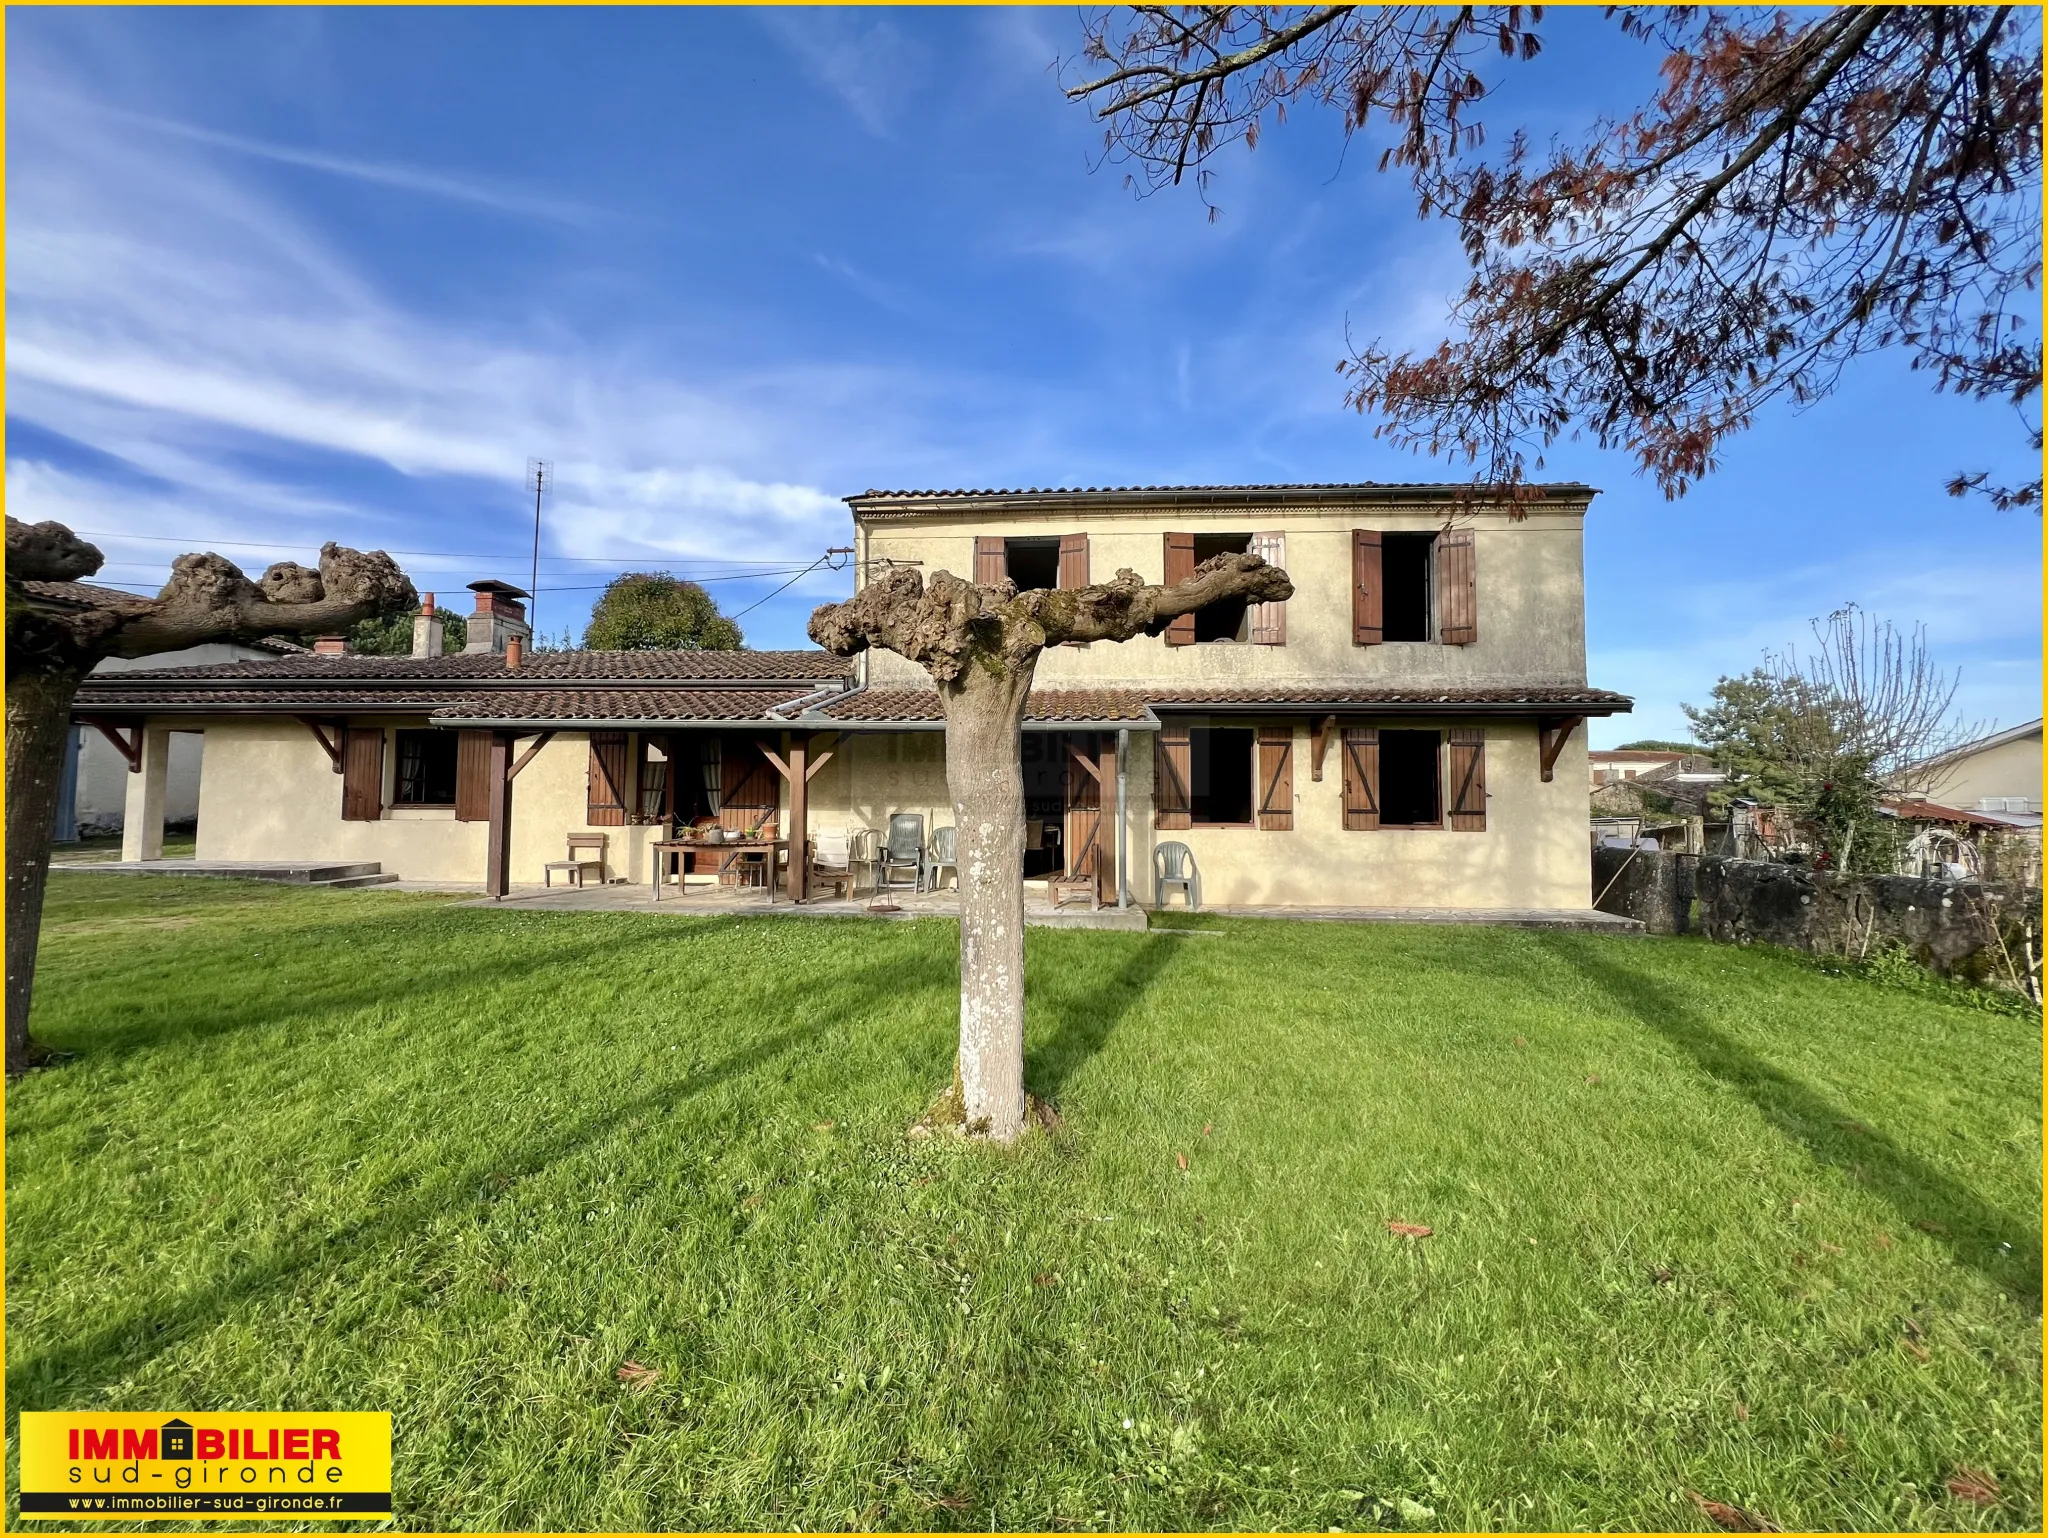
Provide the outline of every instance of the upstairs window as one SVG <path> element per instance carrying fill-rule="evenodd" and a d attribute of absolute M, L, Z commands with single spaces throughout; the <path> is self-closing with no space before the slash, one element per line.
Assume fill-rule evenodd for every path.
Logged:
<path fill-rule="evenodd" d="M 1197 643 L 1246 641 L 1248 603 L 1243 598 L 1238 598 L 1209 605 L 1194 615 L 1194 639 Z M 1195 567 L 1220 554 L 1249 553 L 1252 540 L 1251 533 L 1237 534 L 1197 534 L 1193 536 L 1193 558 Z"/>
<path fill-rule="evenodd" d="M 1383 729 L 1378 733 L 1380 826 L 1433 826 L 1441 824 L 1440 733 L 1428 730 Z"/>
<path fill-rule="evenodd" d="M 1059 587 L 1059 558 L 1060 542 L 1057 537 L 1031 538 L 1009 538 L 1004 540 L 1005 574 L 1020 592 L 1031 589 L 1053 589 Z"/>
<path fill-rule="evenodd" d="M 1434 533 L 1387 533 L 1382 536 L 1383 639 L 1388 642 L 1427 642 L 1431 640 L 1432 586 L 1432 558 L 1436 537 Z"/>
<path fill-rule="evenodd" d="M 401 730 L 396 733 L 398 758 L 394 805 L 453 807 L 456 801 L 459 738 L 457 733 L 437 730 Z"/>

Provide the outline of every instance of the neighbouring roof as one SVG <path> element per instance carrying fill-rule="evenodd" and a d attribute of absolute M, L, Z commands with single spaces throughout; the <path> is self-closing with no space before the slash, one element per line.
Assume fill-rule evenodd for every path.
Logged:
<path fill-rule="evenodd" d="M 1996 814 L 1950 807 L 1924 799 L 1910 798 L 1886 803 L 1881 809 L 1903 819 L 1990 828 L 2009 829 L 2040 825 L 2039 814 Z"/>
<path fill-rule="evenodd" d="M 1962 745 L 1927 760 L 1927 765 L 1940 765 L 2028 738 L 2042 736 L 2043 720 L 2038 718 L 2034 720 Z"/>
<path fill-rule="evenodd" d="M 153 598 L 91 583 L 68 581 L 23 580 L 17 586 L 36 597 L 79 607 L 100 608 L 139 608 L 155 602 Z"/>
<path fill-rule="evenodd" d="M 873 490 L 844 498 L 857 516 L 903 517 L 958 513 L 964 504 L 974 504 L 979 511 L 1031 511 L 1075 504 L 1153 506 L 1242 506 L 1247 504 L 1315 506 L 1349 502 L 1376 504 L 1392 500 L 1437 503 L 1468 499 L 1476 489 L 1469 483 L 1287 483 L 1236 485 L 1164 485 L 1068 488 Z M 1598 494 L 1596 488 L 1580 483 L 1533 483 L 1518 489 L 1528 498 L 1522 505 L 1583 503 Z"/>
<path fill-rule="evenodd" d="M 1684 758 L 1686 754 L 1677 750 L 1589 750 L 1587 759 L 1594 764 L 1643 762 L 1657 763 Z"/>

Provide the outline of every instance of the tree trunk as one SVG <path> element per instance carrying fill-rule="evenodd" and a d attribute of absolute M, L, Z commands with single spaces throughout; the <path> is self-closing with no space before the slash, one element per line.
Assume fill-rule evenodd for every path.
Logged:
<path fill-rule="evenodd" d="M 1002 1143 L 1015 1141 L 1025 1124 L 1022 853 L 1024 812 L 1021 771 L 1021 721 L 1035 666 L 997 668 L 977 662 L 941 691 L 945 699 L 947 776 L 955 817 L 959 880 L 961 993 L 958 1079 L 966 1130 Z"/>
<path fill-rule="evenodd" d="M 8 679 L 6 691 L 5 775 L 6 953 L 6 1074 L 12 1078 L 32 1066 L 41 1054 L 29 1035 L 29 1017 L 40 924 L 71 708 L 80 676 L 69 671 L 53 673 L 28 672 Z"/>

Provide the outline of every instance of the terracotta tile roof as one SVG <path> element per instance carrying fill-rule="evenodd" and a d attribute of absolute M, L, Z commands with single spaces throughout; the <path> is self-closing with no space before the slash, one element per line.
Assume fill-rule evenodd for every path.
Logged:
<path fill-rule="evenodd" d="M 355 681 L 423 684 L 472 680 L 511 681 L 558 679 L 621 681 L 815 680 L 819 683 L 852 677 L 852 662 L 815 649 L 784 651 L 706 651 L 542 652 L 527 655 L 518 674 L 511 673 L 497 653 L 454 653 L 435 658 L 354 654 L 331 656 L 303 653 L 284 659 L 128 671 L 119 676 L 127 680 L 156 680 L 200 686 L 233 681 L 272 683 Z"/>
<path fill-rule="evenodd" d="M 22 589 L 38 597 L 87 607 L 137 608 L 153 602 L 152 598 L 91 583 L 62 581 L 24 580 L 19 585 Z"/>
<path fill-rule="evenodd" d="M 1421 688 L 1361 687 L 1331 689 L 1310 687 L 1209 689 L 1144 689 L 1141 696 L 1155 708 L 1183 709 L 1202 706 L 1318 705 L 1422 708 L 1435 710 L 1460 707 L 1532 707 L 1599 714 L 1628 712 L 1633 706 L 1630 696 L 1586 687 L 1435 685 Z"/>
<path fill-rule="evenodd" d="M 1386 497 L 1448 499 L 1472 492 L 1471 483 L 1360 483 L 1272 483 L 1233 485 L 1165 485 L 1025 488 L 873 489 L 843 499 L 859 513 L 873 514 L 885 511 L 868 503 L 1058 499 L 1077 500 L 1110 498 L 1120 500 L 1172 499 L 1177 501 L 1229 503 L 1249 500 L 1307 502 L 1335 499 L 1377 500 Z M 1597 489 L 1580 483 L 1530 483 L 1521 489 L 1541 500 L 1554 497 L 1573 500 L 1597 494 Z M 889 509 L 898 516 L 908 515 L 910 509 Z"/>
<path fill-rule="evenodd" d="M 1143 695 L 1130 690 L 1033 690 L 1027 701 L 1026 719 L 1035 721 L 1144 722 L 1148 719 Z M 817 712 L 831 720 L 851 722 L 936 722 L 944 719 L 937 692 L 932 689 L 861 689 L 824 705 Z"/>
<path fill-rule="evenodd" d="M 509 724 L 572 722 L 771 721 L 770 708 L 787 703 L 791 692 L 784 687 L 770 690 L 738 689 L 675 690 L 638 688 L 517 692 L 499 692 L 443 705 L 432 714 L 438 724 L 478 723 Z"/>
<path fill-rule="evenodd" d="M 452 690 L 365 686 L 320 688 L 170 688 L 126 683 L 135 673 L 95 675 L 82 683 L 73 712 L 86 717 L 100 711 L 130 712 L 145 707 L 189 714 L 224 713 L 330 714 L 338 710 L 389 708 L 402 713 L 434 710 L 450 704 L 457 698 Z"/>

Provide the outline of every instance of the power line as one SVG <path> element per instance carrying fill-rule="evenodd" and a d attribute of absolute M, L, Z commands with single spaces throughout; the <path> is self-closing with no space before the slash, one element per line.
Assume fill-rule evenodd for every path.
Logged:
<path fill-rule="evenodd" d="M 829 563 L 834 571 L 843 569 L 843 563 L 832 562 L 833 555 L 852 555 L 852 547 L 834 547 L 828 549 L 824 555 L 756 602 L 728 617 L 735 621 L 784 591 L 805 575 Z"/>
<path fill-rule="evenodd" d="M 73 532 L 86 537 L 196 545 L 213 544 L 250 549 L 301 550 L 307 548 L 306 542 L 284 543 L 218 538 L 207 536 L 150 536 L 117 531 L 99 531 L 80 529 Z M 517 553 L 420 551 L 414 550 L 387 550 L 386 554 L 418 557 L 460 559 L 483 561 L 514 561 Z M 622 564 L 619 557 L 578 557 L 560 555 L 547 558 L 554 561 L 606 564 Z M 748 565 L 743 558 L 692 557 L 671 558 L 702 564 Z"/>

